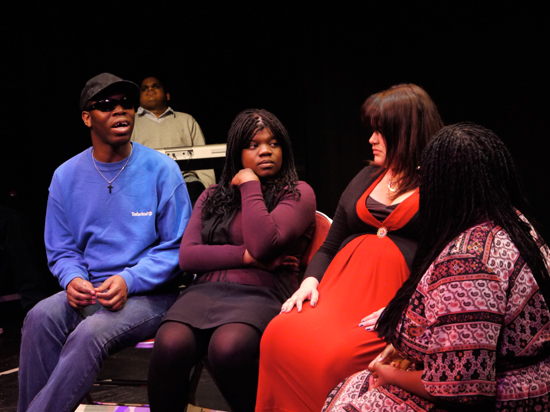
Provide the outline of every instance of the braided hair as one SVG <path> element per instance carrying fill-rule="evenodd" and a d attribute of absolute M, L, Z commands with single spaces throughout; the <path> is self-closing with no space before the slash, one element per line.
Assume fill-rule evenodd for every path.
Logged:
<path fill-rule="evenodd" d="M 421 87 L 413 84 L 399 84 L 369 97 L 362 106 L 361 115 L 363 124 L 374 132 L 379 132 L 386 141 L 386 167 L 393 169 L 393 174 L 400 177 L 397 183 L 399 187 L 394 194 L 395 199 L 402 194 L 418 187 L 418 178 L 416 169 L 420 163 L 422 151 L 429 141 L 443 126 L 442 120 L 432 99 Z"/>
<path fill-rule="evenodd" d="M 289 136 L 286 129 L 275 115 L 263 109 L 247 109 L 238 114 L 231 126 L 228 134 L 226 159 L 219 183 L 214 190 L 209 192 L 203 205 L 201 218 L 205 220 L 217 216 L 228 219 L 232 217 L 235 211 L 240 210 L 241 204 L 240 191 L 231 185 L 232 178 L 243 168 L 242 161 L 242 151 L 247 147 L 258 132 L 266 127 L 273 134 L 282 150 L 282 165 L 278 174 L 261 180 L 265 200 L 269 213 L 275 206 L 275 201 L 280 192 L 285 188 L 296 196 L 300 196 L 297 188 L 298 176 L 296 170 Z"/>
<path fill-rule="evenodd" d="M 513 160 L 504 143 L 489 129 L 470 123 L 460 123 L 443 128 L 426 148 L 423 154 L 420 173 L 420 205 L 419 212 L 423 229 L 410 276 L 389 304 L 380 319 L 377 328 L 379 335 L 391 342 L 400 319 L 421 278 L 447 245 L 464 231 L 479 223 L 491 221 L 503 228 L 508 234 L 520 253 L 521 257 L 531 270 L 546 301 L 550 307 L 550 277 L 541 251 L 542 239 L 537 244 L 531 233 L 531 226 L 519 217 L 518 210 L 523 211 L 527 205 Z"/>

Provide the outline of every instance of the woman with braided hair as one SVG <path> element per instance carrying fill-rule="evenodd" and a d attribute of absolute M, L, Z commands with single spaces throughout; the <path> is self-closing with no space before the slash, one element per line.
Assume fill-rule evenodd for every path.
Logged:
<path fill-rule="evenodd" d="M 338 382 L 355 372 L 365 369 L 386 345 L 373 331 L 365 331 L 364 318 L 387 304 L 407 278 L 421 227 L 417 219 L 418 201 L 418 179 L 417 170 L 423 148 L 443 125 L 435 104 L 423 89 L 413 84 L 401 84 L 370 96 L 362 106 L 363 123 L 373 132 L 369 140 L 373 148 L 374 161 L 357 175 L 342 194 L 327 238 L 308 266 L 299 290 L 283 305 L 281 314 L 273 319 L 262 337 L 257 411 L 319 412 L 328 393 Z"/>
<path fill-rule="evenodd" d="M 323 410 L 327 412 L 367 411 L 548 411 L 550 388 L 550 304 L 549 249 L 521 212 L 525 209 L 525 202 L 511 156 L 503 143 L 488 129 L 469 123 L 446 126 L 427 147 L 422 158 L 420 174 L 420 218 L 425 226 L 414 261 L 411 275 L 380 317 L 377 328 L 380 336 L 392 344 L 364 371 L 349 377 L 331 392 Z"/>
<path fill-rule="evenodd" d="M 240 113 L 233 122 L 228 135 L 226 160 L 219 184 L 206 190 L 198 200 L 182 240 L 180 252 L 180 266 L 182 270 L 197 274 L 196 279 L 180 296 L 163 320 L 156 337 L 149 375 L 149 396 L 152 411 L 183 411 L 187 405 L 190 370 L 206 355 L 213 378 L 233 411 L 254 411 L 257 382 L 260 338 L 269 321 L 280 312 L 281 305 L 298 287 L 298 263 L 314 230 L 316 205 L 314 192 L 309 185 L 298 180 L 287 130 L 274 115 L 264 110 L 250 109 Z"/>

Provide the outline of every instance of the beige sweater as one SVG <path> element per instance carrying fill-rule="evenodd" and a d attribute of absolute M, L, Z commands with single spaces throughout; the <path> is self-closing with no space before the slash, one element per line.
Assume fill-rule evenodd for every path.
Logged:
<path fill-rule="evenodd" d="M 199 125 L 191 115 L 185 113 L 174 111 L 169 107 L 158 119 L 153 113 L 140 107 L 136 113 L 134 131 L 133 129 L 132 140 L 152 148 L 157 149 L 186 146 L 192 146 L 205 145 L 205 139 Z M 212 169 L 205 170 L 183 171 L 184 177 L 186 182 L 190 182 L 199 180 L 204 184 L 206 188 L 215 183 L 215 175 Z"/>

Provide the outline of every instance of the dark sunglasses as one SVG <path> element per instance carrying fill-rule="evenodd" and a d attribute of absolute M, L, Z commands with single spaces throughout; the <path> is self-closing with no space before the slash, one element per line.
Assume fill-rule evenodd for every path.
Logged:
<path fill-rule="evenodd" d="M 112 111 L 119 105 L 126 110 L 134 109 L 138 106 L 134 100 L 125 96 L 119 99 L 103 99 L 98 101 L 87 109 L 87 111 L 96 110 L 103 112 L 108 112 Z"/>

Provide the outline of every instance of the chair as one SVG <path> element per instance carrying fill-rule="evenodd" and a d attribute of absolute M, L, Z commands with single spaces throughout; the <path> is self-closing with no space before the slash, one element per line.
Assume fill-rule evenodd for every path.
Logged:
<path fill-rule="evenodd" d="M 315 229 L 309 244 L 306 250 L 303 255 L 300 263 L 301 267 L 305 269 L 311 260 L 313 256 L 317 251 L 320 247 L 324 241 L 331 227 L 332 221 L 328 216 L 321 212 L 316 211 L 316 224 Z"/>
<path fill-rule="evenodd" d="M 323 243 L 331 227 L 332 221 L 328 216 L 321 212 L 316 211 L 315 221 L 316 225 L 310 241 L 304 253 L 300 262 L 300 267 L 303 271 L 307 267 L 314 255 Z M 205 366 L 208 371 L 208 362 L 206 356 L 202 361 L 198 362 L 194 369 L 190 380 L 189 403 L 196 406 L 196 391 L 199 383 L 200 377 Z M 94 386 L 105 385 L 132 386 L 147 386 L 147 381 L 137 380 L 117 380 L 107 379 L 105 380 L 97 380 Z M 145 349 L 152 349 L 154 346 L 154 338 L 138 343 L 134 348 Z M 87 401 L 92 404 L 91 397 L 87 397 Z"/>

